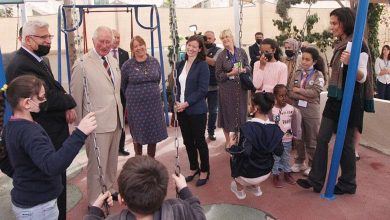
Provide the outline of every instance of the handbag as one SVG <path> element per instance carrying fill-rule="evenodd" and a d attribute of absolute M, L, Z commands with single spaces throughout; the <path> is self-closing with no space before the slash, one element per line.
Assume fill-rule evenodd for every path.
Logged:
<path fill-rule="evenodd" d="M 256 89 L 253 84 L 250 74 L 247 72 L 239 74 L 241 88 L 245 90 L 248 90 L 254 92 L 256 91 Z"/>
<path fill-rule="evenodd" d="M 230 160 L 231 176 L 234 178 L 240 176 L 241 171 L 243 167 L 244 159 L 245 159 L 242 154 L 243 154 L 245 150 L 244 145 L 245 147 L 246 138 L 242 136 L 238 144 L 234 145 L 233 145 L 228 149 L 227 150 L 230 154 L 231 155 Z"/>

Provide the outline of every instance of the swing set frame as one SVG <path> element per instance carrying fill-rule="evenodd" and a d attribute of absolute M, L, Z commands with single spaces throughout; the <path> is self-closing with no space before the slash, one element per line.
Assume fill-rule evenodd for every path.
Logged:
<path fill-rule="evenodd" d="M 132 12 L 134 9 L 134 14 L 135 20 L 139 27 L 150 31 L 150 44 L 151 56 L 155 57 L 155 31 L 157 31 L 157 38 L 160 66 L 161 70 L 162 88 L 162 96 L 164 105 L 164 109 L 166 125 L 169 125 L 168 105 L 165 78 L 164 62 L 160 20 L 158 9 L 156 5 L 144 4 L 132 5 L 134 4 L 125 4 L 123 5 L 61 5 L 58 9 L 57 21 L 58 25 L 57 33 L 58 35 L 57 49 L 58 53 L 57 57 L 58 65 L 58 81 L 62 83 L 62 59 L 61 32 L 64 36 L 65 42 L 65 51 L 68 82 L 70 82 L 71 76 L 71 68 L 68 41 L 69 43 L 68 33 L 76 31 L 77 27 L 81 27 L 83 20 L 85 23 L 85 13 L 96 12 Z M 73 9 L 78 9 L 79 15 L 79 23 L 74 26 L 74 27 L 67 29 L 68 22 L 66 15 L 66 9 Z M 140 9 L 150 9 L 150 21 L 149 26 L 142 24 L 139 19 Z M 115 10 L 95 11 L 91 11 L 91 9 L 105 9 L 107 8 L 124 8 L 127 10 Z M 131 14 L 131 33 L 133 29 L 132 22 L 133 18 Z M 86 41 L 85 36 L 83 36 L 85 41 Z M 153 23 L 155 19 L 156 24 Z"/>

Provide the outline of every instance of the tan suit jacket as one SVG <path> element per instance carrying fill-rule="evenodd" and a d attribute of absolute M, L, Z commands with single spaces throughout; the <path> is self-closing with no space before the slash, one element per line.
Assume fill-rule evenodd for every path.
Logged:
<path fill-rule="evenodd" d="M 110 53 L 106 57 L 111 68 L 111 72 L 114 76 L 113 77 L 114 84 L 111 80 L 104 67 L 101 57 L 97 54 L 95 50 L 91 50 L 86 54 L 84 55 L 81 63 L 81 59 L 77 60 L 72 69 L 72 76 L 70 84 L 71 86 L 71 93 L 77 104 L 76 110 L 77 116 L 77 124 L 88 112 L 86 98 L 84 94 L 84 73 L 86 77 L 88 88 L 88 93 L 91 104 L 91 111 L 96 112 L 97 126 L 96 133 L 114 132 L 117 127 L 118 115 L 120 123 L 119 127 L 123 129 L 123 108 L 121 102 L 120 95 L 121 75 L 119 65 L 115 58 L 114 59 Z"/>

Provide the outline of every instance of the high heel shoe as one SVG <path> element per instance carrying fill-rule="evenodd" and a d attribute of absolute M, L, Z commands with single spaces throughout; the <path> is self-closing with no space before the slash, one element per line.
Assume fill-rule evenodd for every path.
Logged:
<path fill-rule="evenodd" d="M 194 175 L 190 175 L 186 177 L 185 178 L 186 182 L 189 182 L 193 180 L 196 175 L 200 175 L 200 169 L 198 169 L 195 171 L 196 172 L 192 174 Z"/>
<path fill-rule="evenodd" d="M 204 179 L 198 179 L 195 185 L 198 186 L 196 187 L 202 186 L 206 184 L 209 178 L 210 173 L 208 170 L 207 175 L 208 176 Z"/>

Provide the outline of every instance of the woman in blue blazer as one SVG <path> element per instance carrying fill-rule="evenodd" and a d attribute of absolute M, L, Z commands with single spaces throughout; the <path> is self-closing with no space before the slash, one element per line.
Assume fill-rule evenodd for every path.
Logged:
<path fill-rule="evenodd" d="M 190 163 L 191 175 L 186 177 L 187 182 L 192 181 L 197 174 L 199 178 L 195 186 L 200 186 L 205 185 L 209 177 L 209 153 L 207 144 L 205 138 L 205 133 L 207 117 L 207 105 L 205 99 L 208 91 L 209 79 L 209 69 L 205 59 L 206 56 L 203 38 L 197 34 L 187 39 L 185 60 L 181 61 L 178 65 L 177 69 L 178 77 L 176 81 L 178 93 L 176 97 L 176 102 L 175 106 L 178 112 L 177 116 Z M 198 152 L 200 159 L 200 167 L 198 160 Z"/>

